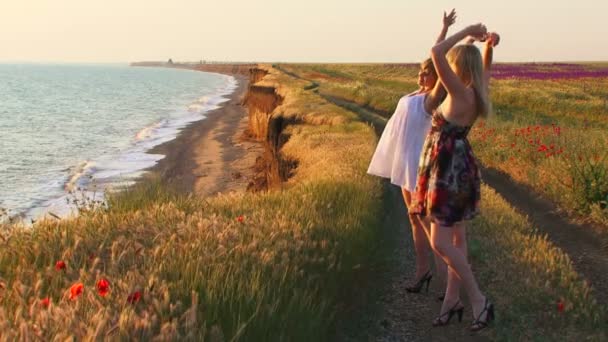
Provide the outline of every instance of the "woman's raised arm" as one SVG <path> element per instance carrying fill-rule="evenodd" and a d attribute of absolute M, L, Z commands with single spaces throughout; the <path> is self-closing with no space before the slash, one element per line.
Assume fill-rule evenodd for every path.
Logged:
<path fill-rule="evenodd" d="M 449 27 L 454 24 L 457 16 L 456 15 L 455 9 L 452 9 L 450 13 L 446 15 L 446 13 L 444 10 L 443 17 L 443 24 L 442 29 L 436 41 L 436 44 L 444 40 L 445 40 L 448 30 Z"/>
<path fill-rule="evenodd" d="M 493 60 L 493 48 L 499 44 L 500 37 L 497 33 L 493 32 L 489 33 L 484 46 L 482 58 L 484 67 L 484 85 L 488 91 L 491 74 L 491 68 Z"/>
<path fill-rule="evenodd" d="M 437 81 L 435 85 L 426 98 L 424 104 L 426 113 L 430 113 L 436 109 L 441 103 L 445 97 L 446 93 L 445 89 L 441 83 L 442 82 Z M 444 10 L 443 19 L 443 23 L 442 30 L 439 35 L 437 39 L 436 44 L 442 42 L 446 37 L 449 27 L 455 23 L 456 18 L 456 14 L 455 9 L 452 9 L 448 15 Z"/>
<path fill-rule="evenodd" d="M 431 56 L 440 81 L 443 85 L 448 93 L 453 96 L 463 95 L 466 91 L 466 86 L 454 72 L 451 68 L 446 57 L 447 52 L 455 45 L 466 37 L 471 36 L 478 39 L 484 36 L 487 32 L 486 27 L 482 24 L 476 24 L 467 27 L 449 37 L 443 41 L 435 45 L 431 50 Z"/>

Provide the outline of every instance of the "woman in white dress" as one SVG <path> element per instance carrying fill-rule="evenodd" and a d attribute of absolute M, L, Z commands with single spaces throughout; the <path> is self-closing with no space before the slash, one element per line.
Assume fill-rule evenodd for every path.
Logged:
<path fill-rule="evenodd" d="M 390 179 L 391 183 L 402 188 L 402 192 L 405 203 L 409 210 L 411 203 L 411 194 L 416 187 L 417 172 L 422 146 L 431 126 L 431 113 L 439 106 L 446 94 L 442 86 L 435 87 L 438 78 L 432 60 L 429 58 L 422 63 L 418 76 L 418 83 L 420 89 L 401 98 L 393 115 L 388 121 L 379 141 L 367 172 L 370 174 Z M 409 219 L 411 223 L 416 257 L 416 266 L 415 279 L 412 284 L 405 289 L 409 292 L 418 293 L 426 283 L 427 292 L 432 275 L 428 257 L 431 250 L 427 233 L 428 226 L 419 216 L 410 214 Z M 444 13 L 442 30 L 437 40 L 437 44 L 445 39 L 448 29 L 455 21 L 456 13 L 453 9 L 449 14 Z M 434 254 L 437 272 L 443 280 L 447 271 L 447 267 L 441 258 Z"/>

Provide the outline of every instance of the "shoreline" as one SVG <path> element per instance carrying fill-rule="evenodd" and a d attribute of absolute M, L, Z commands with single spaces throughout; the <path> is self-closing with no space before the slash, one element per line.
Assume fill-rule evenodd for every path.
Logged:
<path fill-rule="evenodd" d="M 129 188 L 156 178 L 181 193 L 190 193 L 200 196 L 208 196 L 223 192 L 245 192 L 255 175 L 254 169 L 256 158 L 264 152 L 261 144 L 247 136 L 248 120 L 247 110 L 242 104 L 249 86 L 248 67 L 239 67 L 223 66 L 218 70 L 201 70 L 194 66 L 175 65 L 170 67 L 232 76 L 237 82 L 236 88 L 229 94 L 223 96 L 226 100 L 216 108 L 204 113 L 205 118 L 190 123 L 179 131 L 174 139 L 155 146 L 144 152 L 150 155 L 159 154 L 165 156 L 152 166 L 139 170 L 142 174 L 132 179 Z M 50 207 L 33 207 L 22 213 L 6 216 L 7 222 L 21 222 L 29 225 L 41 220 L 50 218 L 61 219 L 77 216 L 73 207 L 62 211 Z M 59 202 L 55 199 L 48 202 L 53 203 Z M 164 67 L 159 64 L 154 67 Z"/>
<path fill-rule="evenodd" d="M 263 153 L 262 145 L 247 136 L 248 120 L 247 110 L 242 104 L 247 92 L 249 84 L 249 78 L 245 76 L 243 72 L 230 72 L 233 70 L 201 70 L 195 67 L 185 67 L 190 70 L 223 74 L 232 76 L 237 80 L 238 84 L 236 89 L 220 107 L 206 113 L 206 118 L 189 125 L 182 130 L 175 139 L 156 146 L 146 153 L 161 154 L 166 156 L 154 166 L 145 170 L 147 172 L 139 179 L 138 183 L 147 179 L 158 177 L 162 183 L 168 185 L 181 193 L 191 193 L 198 196 L 207 197 L 218 193 L 233 192 L 245 192 L 255 173 L 254 169 L 256 158 Z"/>

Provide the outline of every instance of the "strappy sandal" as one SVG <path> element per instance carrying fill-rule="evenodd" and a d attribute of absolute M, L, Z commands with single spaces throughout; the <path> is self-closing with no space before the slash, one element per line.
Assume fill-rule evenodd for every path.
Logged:
<path fill-rule="evenodd" d="M 470 331 L 474 332 L 479 331 L 487 327 L 490 322 L 494 320 L 494 305 L 485 298 L 484 308 L 473 322 L 470 327 Z M 480 320 L 485 311 L 487 312 L 485 320 Z"/>
<path fill-rule="evenodd" d="M 421 279 L 417 281 L 414 285 L 409 286 L 405 288 L 407 292 L 412 293 L 417 293 L 421 292 L 422 288 L 426 282 L 426 293 L 428 293 L 429 286 L 431 281 L 432 277 L 431 271 L 429 270 L 423 275 Z"/>
<path fill-rule="evenodd" d="M 446 312 L 442 314 L 436 318 L 435 319 L 432 324 L 435 327 L 448 325 L 450 321 L 454 314 L 458 314 L 458 321 L 462 323 L 462 319 L 464 308 L 464 306 L 460 303 L 459 299 L 454 306 Z M 443 318 L 446 317 L 447 315 L 447 318 L 444 322 Z M 458 309 L 456 308 L 459 307 Z"/>

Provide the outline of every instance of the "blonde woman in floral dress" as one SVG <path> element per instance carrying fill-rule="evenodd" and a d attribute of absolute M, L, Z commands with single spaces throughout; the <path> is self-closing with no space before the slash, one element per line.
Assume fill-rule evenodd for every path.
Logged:
<path fill-rule="evenodd" d="M 433 115 L 431 129 L 425 141 L 420 161 L 416 190 L 413 195 L 412 212 L 431 219 L 431 245 L 434 251 L 441 256 L 448 266 L 448 278 L 446 292 L 440 314 L 433 323 L 434 326 L 446 325 L 455 313 L 461 320 L 464 307 L 460 302 L 459 295 L 460 284 L 463 284 L 472 306 L 474 321 L 469 329 L 476 331 L 485 328 L 494 318 L 494 306 L 480 290 L 467 260 L 465 221 L 477 216 L 480 197 L 480 173 L 477 161 L 466 137 L 477 118 L 487 116 L 490 110 L 488 92 L 489 72 L 484 72 L 484 63 L 478 48 L 471 44 L 454 46 L 459 42 L 468 37 L 479 40 L 484 40 L 489 37 L 489 45 L 498 40 L 496 35 L 488 34 L 485 26 L 481 24 L 469 26 L 432 47 L 432 57 L 441 83 L 447 91 L 447 97 L 440 107 Z"/>

